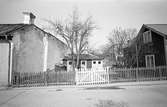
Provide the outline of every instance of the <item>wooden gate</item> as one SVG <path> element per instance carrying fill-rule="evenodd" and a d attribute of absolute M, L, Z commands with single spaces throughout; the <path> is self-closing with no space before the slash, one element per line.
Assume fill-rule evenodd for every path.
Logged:
<path fill-rule="evenodd" d="M 109 75 L 107 70 L 103 69 L 104 70 L 98 70 L 89 69 L 85 70 L 80 70 L 76 71 L 76 84 L 80 85 L 89 84 L 99 84 L 108 83 L 109 81 Z"/>

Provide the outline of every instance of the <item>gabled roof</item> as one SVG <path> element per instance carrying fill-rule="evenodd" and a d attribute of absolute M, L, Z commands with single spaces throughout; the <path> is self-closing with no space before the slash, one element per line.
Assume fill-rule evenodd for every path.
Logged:
<path fill-rule="evenodd" d="M 145 30 L 146 29 L 148 29 L 164 37 L 167 37 L 167 24 L 143 24 L 140 30 L 135 38 L 131 41 L 130 41 L 129 45 L 125 48 L 124 47 L 124 52 L 125 54 L 127 50 L 127 52 L 132 51 L 136 51 L 136 44 L 139 44 L 140 42 L 141 37 L 143 33 Z"/>
<path fill-rule="evenodd" d="M 0 24 L 0 36 L 7 33 L 21 28 L 28 25 L 29 24 Z"/>
<path fill-rule="evenodd" d="M 12 32 L 13 32 L 22 28 L 29 26 L 33 26 L 37 28 L 50 36 L 55 38 L 55 39 L 60 41 L 60 42 L 66 46 L 66 44 L 56 37 L 50 33 L 47 32 L 37 26 L 33 24 L 25 24 L 19 23 L 21 24 L 0 24 L 0 36 L 5 36 L 3 35 L 9 36 L 5 34 Z"/>
<path fill-rule="evenodd" d="M 81 54 L 80 57 L 81 60 L 91 60 L 89 59 L 94 60 L 102 60 L 104 58 L 90 54 Z M 66 56 L 62 59 L 67 60 L 72 60 L 72 55 L 70 54 Z M 74 55 L 74 59 L 77 59 L 77 55 L 75 53 Z"/>
<path fill-rule="evenodd" d="M 136 38 L 134 38 L 135 42 L 134 40 L 132 44 L 131 42 L 131 45 L 135 44 L 137 40 L 138 41 L 139 40 L 141 35 L 142 35 L 146 28 L 151 30 L 152 31 L 164 37 L 167 37 L 167 24 L 143 24 L 141 28 L 138 33 Z"/>
<path fill-rule="evenodd" d="M 0 24 L 0 36 L 3 36 L 3 34 L 6 34 L 20 29 L 28 26 L 33 26 L 37 28 L 45 33 L 49 34 L 49 35 L 53 36 L 53 35 L 45 31 L 37 26 L 33 24 Z M 7 36 L 8 36 L 8 35 L 7 34 Z M 54 37 L 55 37 L 55 36 L 54 35 Z"/>
<path fill-rule="evenodd" d="M 143 24 L 145 25 L 141 26 L 149 29 L 155 32 L 161 34 L 159 35 L 167 36 L 167 24 Z"/>

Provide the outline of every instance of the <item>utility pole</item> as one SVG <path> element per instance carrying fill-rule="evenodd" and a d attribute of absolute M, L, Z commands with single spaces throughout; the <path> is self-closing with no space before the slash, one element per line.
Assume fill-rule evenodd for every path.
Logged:
<path fill-rule="evenodd" d="M 137 69 L 139 67 L 138 56 L 138 48 L 136 43 L 136 57 Z"/>
<path fill-rule="evenodd" d="M 138 74 L 139 68 L 138 55 L 138 48 L 136 43 L 136 62 L 137 66 L 136 75 L 136 81 L 138 81 Z"/>

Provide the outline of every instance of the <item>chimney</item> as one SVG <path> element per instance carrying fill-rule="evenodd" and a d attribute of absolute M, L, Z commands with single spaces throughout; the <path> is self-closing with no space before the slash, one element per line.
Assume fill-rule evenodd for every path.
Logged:
<path fill-rule="evenodd" d="M 34 24 L 34 19 L 35 21 L 36 16 L 30 12 L 23 12 L 24 18 L 24 22 L 22 23 L 27 24 Z"/>

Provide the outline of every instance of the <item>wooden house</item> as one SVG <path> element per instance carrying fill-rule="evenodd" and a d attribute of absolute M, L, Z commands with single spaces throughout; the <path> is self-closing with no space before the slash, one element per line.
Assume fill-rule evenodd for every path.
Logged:
<path fill-rule="evenodd" d="M 89 69 L 99 69 L 103 68 L 103 59 L 104 58 L 100 57 L 90 54 L 81 54 L 80 57 L 79 65 L 80 67 L 78 68 L 82 69 L 86 69 L 84 70 Z M 72 55 L 68 55 L 64 57 L 63 60 L 63 61 L 67 68 L 67 71 L 71 71 L 72 69 Z M 74 58 L 74 62 L 75 64 L 73 65 L 76 65 L 76 62 L 77 58 L 75 53 Z"/>
<path fill-rule="evenodd" d="M 127 46 L 124 50 L 125 63 L 127 64 L 127 67 L 150 67 L 161 66 L 165 66 L 167 63 L 167 24 L 144 24 L 141 28 L 139 32 L 138 33 L 137 37 L 132 40 L 128 47 Z"/>

